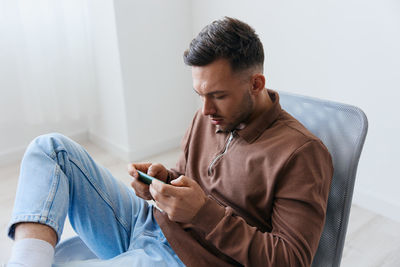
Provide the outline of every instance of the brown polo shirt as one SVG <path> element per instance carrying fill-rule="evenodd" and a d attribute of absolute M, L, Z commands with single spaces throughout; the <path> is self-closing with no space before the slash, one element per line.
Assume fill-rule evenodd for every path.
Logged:
<path fill-rule="evenodd" d="M 196 180 L 209 197 L 207 201 L 190 224 L 181 224 L 170 221 L 165 213 L 155 210 L 154 215 L 168 241 L 181 260 L 188 266 L 230 266 L 234 265 L 255 266 L 310 266 L 318 245 L 325 219 L 326 206 L 333 170 L 330 154 L 320 140 L 313 135 L 295 119 L 282 109 L 279 103 L 279 95 L 271 90 L 267 90 L 274 102 L 273 107 L 262 114 L 241 130 L 236 130 L 232 133 L 216 132 L 215 125 L 211 124 L 208 118 L 197 112 L 183 140 L 183 151 L 175 169 L 169 171 L 172 178 L 184 175 Z"/>

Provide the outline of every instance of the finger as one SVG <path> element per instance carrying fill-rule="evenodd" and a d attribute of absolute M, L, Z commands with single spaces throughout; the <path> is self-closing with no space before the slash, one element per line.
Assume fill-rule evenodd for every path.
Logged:
<path fill-rule="evenodd" d="M 147 173 L 149 175 L 155 177 L 163 172 L 165 168 L 161 164 L 157 163 L 155 164 L 151 164 L 153 165 L 149 166 Z"/>
<path fill-rule="evenodd" d="M 133 164 L 128 164 L 128 172 L 130 176 L 137 178 L 138 176 L 137 170 Z"/>
<path fill-rule="evenodd" d="M 142 198 L 147 200 L 151 200 L 152 198 L 152 197 L 149 191 L 149 186 L 145 184 L 136 178 L 135 177 L 131 183 L 131 187 L 132 186 L 134 190 L 136 195 Z"/>
<path fill-rule="evenodd" d="M 189 187 L 193 184 L 192 183 L 193 180 L 188 177 L 181 175 L 181 176 L 171 181 L 170 183 L 175 186 L 184 187 Z"/>
<path fill-rule="evenodd" d="M 157 208 L 168 214 L 171 213 L 171 209 L 170 204 L 171 201 L 169 197 L 167 197 L 163 196 L 152 189 L 152 187 L 150 184 L 150 192 L 154 192 L 152 194 L 152 198 L 154 201 Z"/>
<path fill-rule="evenodd" d="M 151 167 L 151 163 L 130 163 L 128 166 L 128 172 L 131 176 L 135 177 L 139 177 L 138 176 L 137 170 L 139 170 L 146 173 L 150 165 Z"/>
<path fill-rule="evenodd" d="M 181 195 L 185 193 L 183 192 L 188 189 L 188 187 L 180 186 L 176 186 L 168 184 L 166 184 L 156 180 L 153 180 L 151 186 L 157 193 L 158 194 L 164 196 L 162 197 L 171 198 L 180 198 Z M 153 197 L 155 196 L 152 193 Z"/>
<path fill-rule="evenodd" d="M 148 172 L 147 174 L 160 180 L 164 182 L 166 182 L 168 177 L 168 172 L 166 168 L 161 164 L 157 163 L 158 164 L 153 164 L 149 167 Z"/>
<path fill-rule="evenodd" d="M 149 191 L 152 197 L 156 202 L 161 204 L 164 208 L 165 206 L 164 202 L 165 203 L 168 203 L 169 196 L 163 193 L 162 191 L 164 190 L 162 187 L 163 183 L 162 183 L 158 181 L 153 181 L 151 185 L 149 187 Z M 156 185 L 154 184 L 159 184 L 162 186 Z M 164 210 L 160 205 L 159 207 Z"/>
<path fill-rule="evenodd" d="M 154 189 L 159 193 L 164 195 L 168 195 L 168 191 L 169 192 L 171 187 L 173 187 L 173 186 L 154 179 L 151 184 Z"/>

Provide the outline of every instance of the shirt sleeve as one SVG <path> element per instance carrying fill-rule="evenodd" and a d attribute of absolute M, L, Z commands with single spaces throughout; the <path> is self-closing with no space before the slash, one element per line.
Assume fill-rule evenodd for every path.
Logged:
<path fill-rule="evenodd" d="M 231 207 L 223 207 L 210 197 L 193 219 L 192 224 L 204 234 L 205 238 L 223 253 L 229 256 L 245 266 L 310 266 L 319 242 L 325 220 L 326 207 L 333 170 L 331 158 L 328 151 L 319 141 L 314 140 L 308 142 L 296 150 L 286 162 L 277 180 L 272 213 L 270 217 L 272 227 L 270 232 L 263 232 L 247 223 L 244 219 L 236 215 Z"/>

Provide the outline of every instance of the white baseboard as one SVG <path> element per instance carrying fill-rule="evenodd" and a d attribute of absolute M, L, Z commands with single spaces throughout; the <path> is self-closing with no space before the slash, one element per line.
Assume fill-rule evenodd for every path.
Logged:
<path fill-rule="evenodd" d="M 139 161 L 146 158 L 162 153 L 175 148 L 179 147 L 181 143 L 182 137 L 183 136 L 179 135 L 162 141 L 156 142 L 151 143 L 151 144 L 144 148 L 139 149 L 135 149 L 130 151 L 128 160 L 132 162 Z"/>
<path fill-rule="evenodd" d="M 354 192 L 353 200 L 353 204 L 355 204 L 359 206 L 396 221 L 400 223 L 400 205 L 397 201 L 392 199 L 388 199 L 387 196 L 383 196 L 371 191 L 367 190 L 360 189 L 356 191 L 358 192 Z"/>
<path fill-rule="evenodd" d="M 81 143 L 85 142 L 89 140 L 89 135 L 87 130 L 83 131 L 80 131 L 68 133 L 65 135 L 67 136 L 73 140 L 79 143 Z"/>
<path fill-rule="evenodd" d="M 80 144 L 88 140 L 92 141 L 95 144 L 112 154 L 126 161 L 136 161 L 161 153 L 180 146 L 182 136 L 176 136 L 160 142 L 156 142 L 152 143 L 146 147 L 139 149 L 133 150 L 129 150 L 129 148 L 122 147 L 107 139 L 94 133 L 89 132 L 85 130 L 86 131 L 79 131 L 67 133 L 62 133 Z M 0 166 L 3 166 L 17 163 L 21 161 L 24 153 L 28 144 L 7 150 L 0 151 Z M 33 140 L 36 136 L 30 138 Z"/>
<path fill-rule="evenodd" d="M 96 134 L 92 132 L 89 132 L 89 140 L 101 148 L 105 150 L 115 156 L 116 156 L 121 159 L 127 161 L 129 157 L 129 149 L 118 145 L 104 137 Z"/>
<path fill-rule="evenodd" d="M 123 160 L 130 162 L 140 161 L 141 160 L 169 150 L 174 148 L 179 147 L 181 140 L 182 136 L 177 136 L 158 142 L 154 142 L 147 146 L 143 148 L 139 149 L 130 150 L 124 147 L 122 147 L 107 139 L 101 136 L 97 135 L 93 133 L 89 133 L 89 140 L 100 147 Z"/>

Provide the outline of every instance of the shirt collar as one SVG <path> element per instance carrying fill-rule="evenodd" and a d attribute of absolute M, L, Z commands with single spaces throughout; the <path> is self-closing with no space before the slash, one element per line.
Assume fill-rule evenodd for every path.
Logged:
<path fill-rule="evenodd" d="M 267 88 L 267 92 L 271 98 L 273 104 L 270 109 L 264 111 L 250 123 L 246 125 L 246 124 L 242 123 L 238 125 L 236 129 L 238 135 L 244 139 L 249 143 L 254 142 L 266 129 L 270 127 L 272 123 L 276 120 L 278 116 L 281 111 L 281 107 L 279 101 L 279 94 L 275 91 L 268 89 Z M 221 132 L 220 130 L 216 133 Z"/>
<path fill-rule="evenodd" d="M 233 130 L 238 131 L 244 129 L 247 125 L 245 123 L 241 123 Z M 223 133 L 224 131 L 220 129 L 218 129 L 214 132 L 217 133 Z"/>

